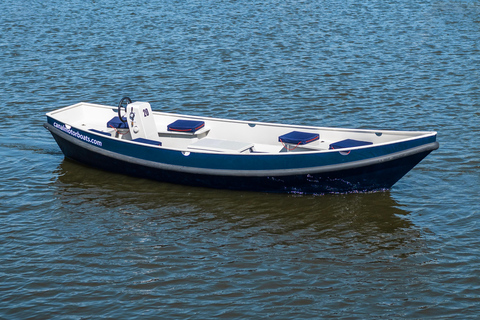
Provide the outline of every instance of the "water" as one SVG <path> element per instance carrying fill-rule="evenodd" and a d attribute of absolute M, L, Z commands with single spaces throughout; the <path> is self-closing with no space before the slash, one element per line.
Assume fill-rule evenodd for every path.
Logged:
<path fill-rule="evenodd" d="M 323 318 L 476 318 L 480 312 L 479 157 L 480 91 L 480 4 L 476 1 L 337 1 L 140 1 L 64 1 L 4 0 L 0 5 L 0 86 L 2 90 L 0 142 L 0 195 L 0 319 L 258 318 L 294 319 Z M 123 95 L 150 102 L 154 110 L 249 120 L 325 126 L 438 131 L 440 147 L 386 193 L 303 196 L 221 191 L 164 184 L 99 171 L 65 160 L 49 133 L 42 126 L 45 112 L 81 101 L 115 105 Z"/>

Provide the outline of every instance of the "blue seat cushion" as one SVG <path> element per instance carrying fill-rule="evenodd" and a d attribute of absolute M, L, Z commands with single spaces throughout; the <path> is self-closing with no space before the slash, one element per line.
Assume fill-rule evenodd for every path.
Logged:
<path fill-rule="evenodd" d="M 167 126 L 168 131 L 187 132 L 195 132 L 200 129 L 205 125 L 204 121 L 194 120 L 176 120 L 176 121 L 172 123 Z"/>
<path fill-rule="evenodd" d="M 290 132 L 281 136 L 279 136 L 279 141 L 283 143 L 294 144 L 299 145 L 304 145 L 317 140 L 319 139 L 319 134 L 313 133 L 294 131 Z"/>
<path fill-rule="evenodd" d="M 351 139 L 348 139 L 340 141 L 330 144 L 329 149 L 336 149 L 349 148 L 356 147 L 373 144 L 372 142 L 355 140 Z"/>
<path fill-rule="evenodd" d="M 122 122 L 118 116 L 116 116 L 107 122 L 107 127 L 120 128 L 120 129 L 123 128 L 128 129 L 128 125 L 126 122 Z M 126 118 L 122 118 L 126 121 L 128 120 Z"/>
<path fill-rule="evenodd" d="M 131 140 L 133 141 L 148 144 L 159 146 L 162 146 L 162 143 L 159 141 L 152 140 L 144 138 L 138 138 Z"/>

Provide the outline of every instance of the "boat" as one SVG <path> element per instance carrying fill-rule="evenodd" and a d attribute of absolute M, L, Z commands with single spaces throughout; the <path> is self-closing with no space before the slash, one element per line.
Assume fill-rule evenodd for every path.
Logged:
<path fill-rule="evenodd" d="M 317 194 L 363 192 L 388 190 L 432 151 L 438 149 L 437 133 L 432 131 L 408 131 L 374 130 L 322 127 L 234 120 L 153 111 L 149 102 L 134 101 L 126 97 L 121 99 L 117 106 L 111 106 L 82 102 L 46 113 L 47 121 L 44 125 L 51 133 L 66 158 L 101 169 L 137 177 L 178 184 L 224 189 L 282 193 Z"/>

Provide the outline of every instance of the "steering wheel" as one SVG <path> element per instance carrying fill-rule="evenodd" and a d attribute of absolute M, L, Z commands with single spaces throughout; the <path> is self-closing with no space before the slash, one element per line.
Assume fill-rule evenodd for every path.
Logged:
<path fill-rule="evenodd" d="M 122 107 L 125 109 L 125 116 L 127 112 L 127 105 L 130 103 L 132 103 L 132 101 L 129 97 L 125 97 L 121 99 L 118 106 L 118 116 L 121 122 L 122 121 L 123 123 L 127 123 L 127 119 L 125 117 L 125 121 L 121 114 L 121 111 Z M 126 101 L 126 105 L 123 107 L 124 101 Z"/>

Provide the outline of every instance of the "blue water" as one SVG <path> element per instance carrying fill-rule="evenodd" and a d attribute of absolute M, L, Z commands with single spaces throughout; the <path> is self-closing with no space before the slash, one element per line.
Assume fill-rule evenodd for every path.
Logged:
<path fill-rule="evenodd" d="M 0 319 L 146 319 L 265 318 L 284 319 L 333 318 L 441 318 L 476 319 L 480 313 L 480 191 L 479 130 L 480 118 L 480 3 L 476 1 L 439 1 L 401 0 L 360 2 L 347 0 L 303 1 L 201 1 L 79 0 L 63 1 L 5 0 L 0 3 L 0 120 L 0 201 Z M 321 196 L 276 195 L 193 188 L 136 179 L 92 169 L 64 159 L 50 134 L 42 126 L 47 111 L 82 101 L 114 105 L 124 96 L 151 103 L 154 110 L 239 119 L 339 127 L 438 131 L 439 147 L 388 192 Z"/>

